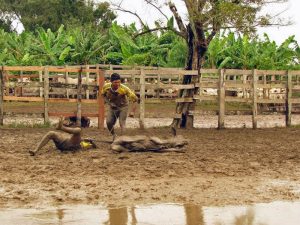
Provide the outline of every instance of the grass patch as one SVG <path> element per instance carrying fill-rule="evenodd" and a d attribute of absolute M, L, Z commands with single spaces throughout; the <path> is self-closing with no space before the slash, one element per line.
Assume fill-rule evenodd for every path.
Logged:
<path fill-rule="evenodd" d="M 251 104 L 236 102 L 227 102 L 226 101 L 225 106 L 226 111 L 247 111 L 252 109 L 252 108 Z M 219 107 L 218 102 L 214 101 L 202 101 L 196 103 L 196 107 L 201 110 L 214 111 L 218 111 L 219 109 Z"/>

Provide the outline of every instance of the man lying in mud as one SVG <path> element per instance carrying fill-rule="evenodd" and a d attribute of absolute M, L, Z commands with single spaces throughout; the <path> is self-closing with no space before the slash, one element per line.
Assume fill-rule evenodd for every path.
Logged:
<path fill-rule="evenodd" d="M 148 137 L 144 135 L 137 135 L 135 136 L 121 136 L 116 138 L 111 145 L 111 149 L 116 152 L 120 152 L 149 151 L 159 152 L 176 151 L 182 151 L 184 146 L 188 144 L 188 140 L 184 138 L 180 135 L 172 137 L 173 138 L 165 139 L 163 140 L 157 137 Z"/>
<path fill-rule="evenodd" d="M 81 133 L 82 129 L 78 127 L 74 128 L 64 126 L 63 123 L 64 119 L 65 118 L 61 117 L 58 124 L 56 129 L 59 130 L 66 132 L 67 133 L 64 133 L 53 131 L 48 132 L 42 139 L 35 149 L 29 151 L 30 155 L 33 156 L 52 139 L 58 149 L 63 152 L 66 151 L 73 151 L 81 149 L 86 149 L 95 148 L 97 147 L 92 139 L 86 138 L 87 139 L 82 139 L 81 137 Z"/>

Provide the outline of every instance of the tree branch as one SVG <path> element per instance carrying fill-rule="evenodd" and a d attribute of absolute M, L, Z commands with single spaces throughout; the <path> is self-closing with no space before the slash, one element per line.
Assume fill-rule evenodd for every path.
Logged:
<path fill-rule="evenodd" d="M 186 37 L 184 33 L 183 35 L 183 33 L 171 28 L 167 27 L 156 27 L 158 28 L 149 29 L 136 34 L 133 37 L 134 39 L 138 37 L 139 36 L 149 33 L 160 30 L 168 30 L 172 31 L 178 35 L 179 36 L 180 36 L 185 39 Z"/>
<path fill-rule="evenodd" d="M 198 0 L 198 12 L 202 12 L 203 9 L 206 3 L 206 0 Z"/>
<path fill-rule="evenodd" d="M 116 8 L 113 9 L 115 10 L 128 13 L 133 15 L 138 18 L 139 21 L 142 27 L 145 27 L 146 26 L 140 16 L 136 13 L 129 10 L 127 10 L 121 7 L 121 3 L 123 2 L 120 2 L 120 4 L 109 3 Z"/>
<path fill-rule="evenodd" d="M 143 0 L 148 4 L 149 4 L 155 8 L 168 20 L 168 18 L 157 5 L 153 4 L 151 0 Z"/>
<path fill-rule="evenodd" d="M 257 23 L 250 26 L 241 26 L 238 28 L 244 28 L 248 27 L 251 28 L 262 27 L 266 27 L 281 26 L 281 27 L 290 26 L 290 24 L 273 23 L 269 23 L 264 25 L 262 25 L 258 23 Z M 219 30 L 226 29 L 237 29 L 237 27 L 235 26 L 221 26 Z M 209 28 L 205 28 L 204 31 L 207 32 L 211 30 L 213 31 L 214 28 L 212 27 L 207 27 Z"/>
<path fill-rule="evenodd" d="M 185 4 L 187 8 L 188 13 L 190 17 L 190 18 L 194 18 L 194 14 L 193 5 L 191 1 L 192 0 L 184 0 Z"/>
<path fill-rule="evenodd" d="M 176 21 L 181 34 L 183 34 L 185 39 L 187 39 L 187 30 L 184 24 L 183 23 L 182 19 L 178 13 L 177 10 L 176 6 L 170 1 L 168 4 L 169 4 L 169 7 L 174 16 Z"/>
<path fill-rule="evenodd" d="M 217 0 L 211 0 L 211 5 L 212 3 L 214 7 L 213 8 L 213 15 L 214 13 L 213 20 L 212 19 L 213 26 L 212 31 L 207 38 L 208 39 L 206 41 L 208 46 L 209 44 L 213 38 L 220 29 L 220 22 L 218 18 L 218 7 L 219 1 Z"/>

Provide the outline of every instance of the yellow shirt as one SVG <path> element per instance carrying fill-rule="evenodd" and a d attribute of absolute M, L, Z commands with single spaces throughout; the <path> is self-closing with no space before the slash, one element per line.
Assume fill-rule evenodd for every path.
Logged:
<path fill-rule="evenodd" d="M 91 143 L 87 141 L 81 141 L 80 144 L 81 148 L 84 149 L 88 149 L 93 148 L 93 147 L 92 143 Z"/>
<path fill-rule="evenodd" d="M 116 91 L 112 90 L 110 81 L 109 83 L 104 84 L 101 93 L 108 101 L 111 107 L 123 107 L 128 105 L 128 99 L 134 102 L 138 100 L 137 96 L 135 94 L 131 89 L 126 86 L 122 84 L 120 86 Z"/>

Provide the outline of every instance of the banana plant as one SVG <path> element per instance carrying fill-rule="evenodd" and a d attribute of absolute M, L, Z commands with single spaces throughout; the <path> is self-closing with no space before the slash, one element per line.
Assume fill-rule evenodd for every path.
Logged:
<path fill-rule="evenodd" d="M 81 27 L 83 28 L 78 28 L 69 30 L 68 37 L 67 41 L 70 48 L 70 63 L 77 64 L 89 64 L 98 63 L 102 61 L 108 51 L 110 47 L 106 34 L 99 32 L 95 32 L 90 28 L 85 28 Z"/>
<path fill-rule="evenodd" d="M 33 48 L 35 52 L 37 58 L 39 58 L 41 63 L 43 64 L 54 65 L 63 65 L 65 62 L 65 60 L 69 53 L 71 49 L 66 40 L 67 40 L 66 33 L 62 24 L 61 26 L 56 32 L 52 32 L 49 28 L 46 32 L 46 30 L 40 27 L 37 31 L 37 37 L 36 42 Z"/>
<path fill-rule="evenodd" d="M 4 52 L 6 52 L 6 56 L 7 55 L 5 64 L 10 65 L 32 65 L 34 56 L 32 54 L 31 48 L 32 40 L 34 39 L 32 34 L 28 32 L 25 32 L 19 35 L 15 33 L 9 33 L 9 35 L 6 35 L 6 51 L 4 48 Z"/>
<path fill-rule="evenodd" d="M 225 51 L 227 46 L 226 45 L 226 44 L 228 37 L 227 37 L 219 35 L 212 40 L 209 46 L 206 56 L 206 58 L 204 66 L 208 68 L 214 68 L 212 69 L 218 68 L 222 68 L 226 66 L 231 60 L 231 57 L 229 56 L 225 56 Z"/>

